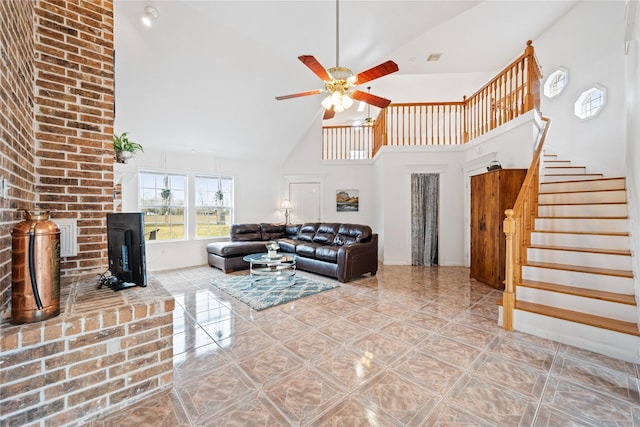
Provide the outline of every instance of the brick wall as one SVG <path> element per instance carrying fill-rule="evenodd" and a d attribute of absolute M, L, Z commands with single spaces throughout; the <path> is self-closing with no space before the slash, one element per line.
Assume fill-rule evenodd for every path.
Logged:
<path fill-rule="evenodd" d="M 114 112 L 113 37 L 113 0 L 71 1 L 58 0 L 54 2 L 37 1 L 35 8 L 36 35 L 35 48 L 35 139 L 37 166 L 36 199 L 39 207 L 57 210 L 53 217 L 76 218 L 78 222 L 78 238 L 79 252 L 77 257 L 63 259 L 61 263 L 61 275 L 75 275 L 106 269 L 106 212 L 113 211 L 113 160 L 112 143 Z"/>
<path fill-rule="evenodd" d="M 34 43 L 33 21 L 34 7 L 32 2 L 15 0 L 0 2 L 0 176 L 8 180 L 10 186 L 8 199 L 0 199 L 0 313 L 5 312 L 9 306 L 11 290 L 11 237 L 10 232 L 19 218 L 16 211 L 19 208 L 31 208 L 34 202 L 35 172 L 33 142 L 33 89 L 34 63 L 33 59 Z"/>
<path fill-rule="evenodd" d="M 106 410 L 120 407 L 171 386 L 173 379 L 172 319 L 173 299 L 159 284 L 150 279 L 148 287 L 119 292 L 96 288 L 97 276 L 87 273 L 102 272 L 107 268 L 106 214 L 114 209 L 114 163 L 112 146 L 114 93 L 113 58 L 113 0 L 0 0 L 0 177 L 9 178 L 9 198 L 0 200 L 0 312 L 6 318 L 0 322 L 0 425 L 77 425 Z M 44 321 L 21 325 L 10 325 L 7 319 L 11 293 L 11 230 L 23 217 L 18 210 L 34 208 L 55 210 L 51 217 L 77 219 L 79 255 L 61 259 L 61 315 Z"/>
<path fill-rule="evenodd" d="M 11 277 L 10 229 L 22 218 L 17 209 L 35 207 L 56 210 L 52 218 L 77 218 L 79 252 L 77 257 L 61 259 L 61 275 L 71 277 L 105 270 L 107 265 L 106 226 L 105 213 L 113 210 L 113 154 L 112 149 L 114 90 L 113 61 L 113 0 L 68 0 L 46 1 L 2 0 L 0 4 L 0 61 L 1 97 L 0 122 L 2 153 L 0 172 L 8 177 L 10 186 L 9 200 L 0 200 L 0 302 L 3 313 L 7 309 L 10 297 Z"/>

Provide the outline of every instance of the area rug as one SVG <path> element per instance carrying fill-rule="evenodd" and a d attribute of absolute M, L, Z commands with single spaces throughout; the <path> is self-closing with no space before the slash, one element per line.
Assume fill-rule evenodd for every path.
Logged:
<path fill-rule="evenodd" d="M 317 280 L 303 276 L 297 275 L 289 281 L 285 281 L 265 278 L 258 280 L 253 279 L 248 275 L 234 276 L 226 278 L 216 279 L 212 285 L 241 301 L 258 311 L 321 292 L 338 287 L 339 283 L 326 282 Z"/>

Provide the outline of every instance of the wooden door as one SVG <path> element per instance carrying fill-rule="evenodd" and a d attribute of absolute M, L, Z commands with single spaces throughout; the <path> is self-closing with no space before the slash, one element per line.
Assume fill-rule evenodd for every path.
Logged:
<path fill-rule="evenodd" d="M 497 249 L 495 239 L 495 217 L 498 189 L 498 175 L 493 173 L 487 173 L 482 175 L 472 176 L 471 182 L 471 277 L 489 284 L 496 282 L 496 269 Z"/>
<path fill-rule="evenodd" d="M 512 208 L 526 174 L 526 169 L 507 169 L 493 171 L 471 177 L 471 219 L 470 260 L 471 264 L 470 277 L 500 289 L 504 288 L 506 244 L 503 232 L 504 210 Z"/>

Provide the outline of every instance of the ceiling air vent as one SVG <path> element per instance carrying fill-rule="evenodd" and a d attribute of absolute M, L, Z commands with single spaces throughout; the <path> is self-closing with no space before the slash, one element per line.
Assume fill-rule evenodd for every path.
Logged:
<path fill-rule="evenodd" d="M 439 61 L 442 54 L 443 53 L 433 53 L 428 55 L 427 60 L 429 62 L 434 62 Z"/>

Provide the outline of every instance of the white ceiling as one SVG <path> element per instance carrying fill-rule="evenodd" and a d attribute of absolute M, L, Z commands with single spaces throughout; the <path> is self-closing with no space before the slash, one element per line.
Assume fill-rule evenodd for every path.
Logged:
<path fill-rule="evenodd" d="M 132 138 L 150 150 L 177 151 L 219 157 L 260 159 L 275 164 L 281 163 L 310 127 L 320 129 L 322 121 L 321 95 L 278 101 L 275 96 L 322 88 L 322 82 L 296 58 L 303 54 L 313 55 L 327 68 L 336 66 L 336 3 L 332 0 L 306 1 L 151 1 L 115 0 L 116 97 L 116 134 L 128 130 Z M 522 53 L 528 38 L 533 40 L 575 5 L 576 1 L 430 1 L 389 1 L 341 0 L 340 5 L 339 63 L 357 73 L 392 58 L 399 66 L 399 72 L 371 82 L 372 93 L 399 102 L 434 101 L 441 96 L 459 100 Z M 142 25 L 140 19 L 146 5 L 154 5 L 159 15 L 151 29 Z M 342 124 L 364 115 L 354 107 L 324 124 Z M 426 62 L 429 53 L 443 53 L 440 62 Z"/>

